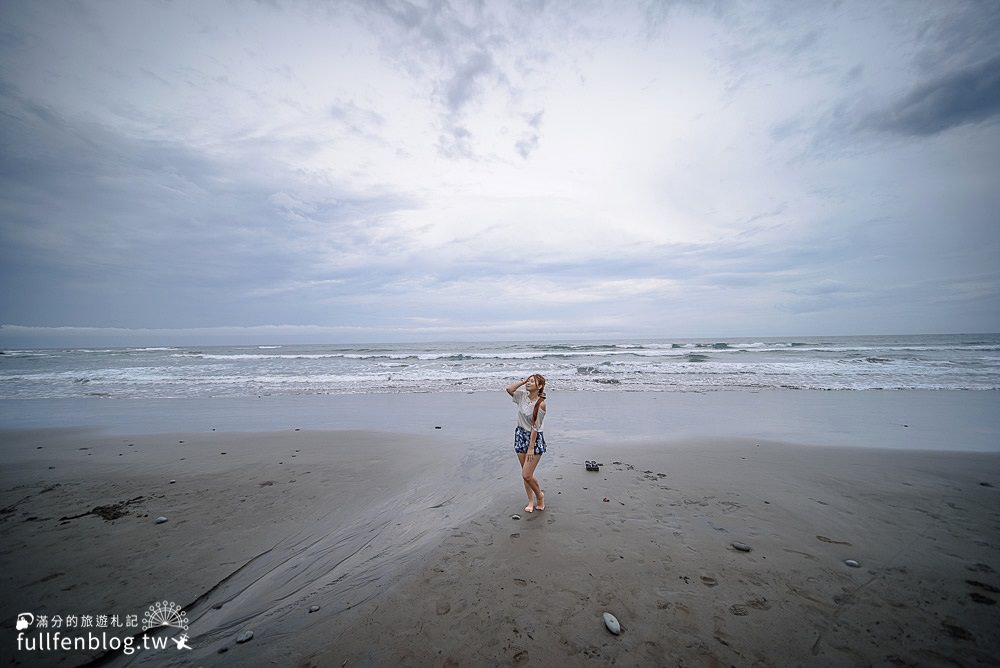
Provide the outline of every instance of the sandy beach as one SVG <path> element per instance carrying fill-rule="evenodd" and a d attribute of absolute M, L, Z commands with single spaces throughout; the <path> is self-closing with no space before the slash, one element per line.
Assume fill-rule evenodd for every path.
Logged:
<path fill-rule="evenodd" d="M 832 394 L 824 415 L 822 394 L 784 396 L 786 439 L 763 438 L 755 425 L 694 415 L 701 429 L 671 431 L 655 419 L 617 439 L 584 419 L 555 421 L 539 473 L 548 508 L 529 515 L 507 432 L 512 419 L 503 400 L 479 395 L 445 395 L 438 419 L 379 422 L 374 411 L 340 409 L 324 430 L 309 425 L 278 430 L 192 429 L 180 418 L 171 433 L 89 427 L 5 429 L 0 435 L 5 462 L 0 471 L 0 558 L 3 608 L 0 659 L 5 665 L 322 666 L 441 665 L 996 665 L 1000 659 L 1000 496 L 1000 452 L 978 452 L 996 436 L 995 417 L 970 424 L 960 402 L 939 401 L 933 393 L 898 393 L 881 409 L 858 417 L 844 410 L 843 395 Z M 176 603 L 186 612 L 190 649 L 115 651 L 18 649 L 17 614 L 139 617 L 158 600 Z M 708 398 L 705 410 L 716 416 L 750 415 L 755 400 L 735 394 Z M 139 627 L 97 627 L 62 628 L 63 638 L 103 632 L 142 643 Z M 901 431 L 926 449 L 875 446 Z M 670 403 L 670 396 L 619 398 L 645 413 L 649 402 Z M 929 434 L 951 433 L 950 450 L 928 448 Z M 605 610 L 620 619 L 624 633 L 612 636 L 602 623 Z M 392 399 L 414 407 L 412 419 L 435 397 Z M 819 413 L 837 428 L 803 429 Z M 179 629 L 163 626 L 151 636 L 177 638 Z M 996 401 L 995 393 L 969 393 L 982 405 Z M 603 463 L 598 473 L 584 470 L 587 458 Z M 19 642 L 47 631 L 31 625 Z M 593 397 L 580 397 L 581 412 L 591 411 Z"/>

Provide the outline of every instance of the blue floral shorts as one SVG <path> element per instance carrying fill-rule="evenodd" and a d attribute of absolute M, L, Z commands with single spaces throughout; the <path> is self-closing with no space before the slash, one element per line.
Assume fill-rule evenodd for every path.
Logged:
<path fill-rule="evenodd" d="M 514 441 L 514 448 L 516 453 L 522 454 L 526 454 L 528 450 L 530 442 L 530 433 L 518 425 L 515 430 Z M 545 440 L 542 432 L 537 432 L 534 450 L 534 455 L 540 455 L 546 452 Z"/>

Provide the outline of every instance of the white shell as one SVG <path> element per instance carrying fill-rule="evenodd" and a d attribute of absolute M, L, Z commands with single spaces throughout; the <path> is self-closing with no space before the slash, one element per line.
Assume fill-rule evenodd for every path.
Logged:
<path fill-rule="evenodd" d="M 614 615 L 608 612 L 603 612 L 603 621 L 610 632 L 616 635 L 621 634 L 621 627 L 619 622 Z"/>
<path fill-rule="evenodd" d="M 159 524 L 164 523 L 168 521 L 166 517 L 161 516 L 161 517 L 156 518 L 155 523 Z"/>
<path fill-rule="evenodd" d="M 847 566 L 851 567 L 858 568 L 860 567 L 860 563 L 858 561 L 851 559 L 849 559 L 844 562 Z"/>

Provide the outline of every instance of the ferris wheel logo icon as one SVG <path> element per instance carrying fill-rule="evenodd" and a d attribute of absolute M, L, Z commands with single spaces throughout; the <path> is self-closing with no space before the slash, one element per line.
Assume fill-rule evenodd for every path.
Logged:
<path fill-rule="evenodd" d="M 193 649 L 187 644 L 188 617 L 178 604 L 167 601 L 158 602 L 149 606 L 144 615 L 142 627 L 143 631 L 166 626 L 176 628 L 184 631 L 178 638 L 173 640 L 178 649 Z"/>

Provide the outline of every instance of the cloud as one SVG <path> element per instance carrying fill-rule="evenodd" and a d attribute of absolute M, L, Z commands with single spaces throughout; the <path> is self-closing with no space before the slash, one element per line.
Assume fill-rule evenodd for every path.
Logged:
<path fill-rule="evenodd" d="M 332 118 L 341 123 L 352 132 L 380 142 L 378 131 L 385 127 L 386 121 L 385 117 L 376 111 L 359 107 L 353 100 L 339 100 L 330 107 L 330 114 Z"/>
<path fill-rule="evenodd" d="M 46 4 L 3 4 L 0 87 L 0 262 L 0 313 L 7 322 L 36 326 L 73 324 L 147 331 L 203 331 L 283 323 L 311 337 L 375 337 L 557 332 L 714 335 L 730 331 L 872 330 L 890 316 L 902 323 L 997 323 L 995 258 L 1000 249 L 996 105 L 996 51 L 990 36 L 999 12 L 983 4 L 916 2 L 904 18 L 895 8 L 852 1 L 825 9 L 777 3 L 354 2 L 253 5 L 240 12 L 222 3 L 179 12 L 174 4 L 137 1 L 86 6 L 87 25 Z"/>
<path fill-rule="evenodd" d="M 221 321 L 248 324 L 284 311 L 287 319 L 321 318 L 321 307 L 309 306 L 310 316 L 292 316 L 295 309 L 274 296 L 290 285 L 313 298 L 335 295 L 343 285 L 355 287 L 381 262 L 403 262 L 408 244 L 387 225 L 386 214 L 414 204 L 398 194 L 358 192 L 316 181 L 271 162 L 262 172 L 237 155 L 220 158 L 179 143 L 131 138 L 101 125 L 72 119 L 44 106 L 28 103 L 10 91 L 0 99 L 6 121 L 0 129 L 0 186 L 4 192 L 0 230 L 0 277 L 11 287 L 30 279 L 31 293 L 9 289 L 0 300 L 0 313 L 19 312 L 22 319 L 48 325 L 70 320 L 79 323 L 187 323 Z"/>
<path fill-rule="evenodd" d="M 923 83 L 885 109 L 870 115 L 860 124 L 862 128 L 913 136 L 931 136 L 962 125 L 994 121 L 1000 113 L 1000 55 L 972 66 L 944 75 Z"/>
<path fill-rule="evenodd" d="M 537 31 L 547 30 L 547 22 L 556 17 L 569 19 L 541 3 L 519 3 L 515 6 L 480 3 L 433 3 L 426 7 L 388 0 L 358 5 L 356 16 L 361 23 L 372 26 L 383 35 L 383 51 L 416 81 L 424 85 L 438 106 L 439 135 L 437 145 L 443 156 L 450 159 L 479 161 L 492 159 L 493 130 L 477 128 L 487 118 L 494 125 L 507 124 L 516 119 L 524 119 L 523 136 L 508 146 L 524 159 L 538 142 L 539 126 L 530 124 L 534 115 L 520 109 L 525 103 L 522 87 L 534 71 L 534 66 L 550 56 L 541 42 L 532 40 Z"/>
<path fill-rule="evenodd" d="M 518 141 L 515 146 L 519 155 L 525 160 L 529 158 L 531 154 L 539 145 L 540 131 L 544 114 L 544 110 L 533 114 L 525 115 L 527 122 L 528 128 L 521 140 Z"/>
<path fill-rule="evenodd" d="M 483 51 L 476 51 L 469 55 L 444 85 L 444 100 L 451 114 L 460 114 L 468 103 L 477 96 L 481 89 L 485 84 L 482 79 L 497 78 L 498 71 L 490 55 Z"/>
<path fill-rule="evenodd" d="M 793 313 L 812 313 L 836 309 L 843 306 L 849 301 L 855 302 L 866 299 L 865 291 L 845 284 L 840 281 L 829 279 L 822 279 L 813 284 L 792 288 L 788 292 L 796 297 L 779 304 L 778 308 Z"/>

